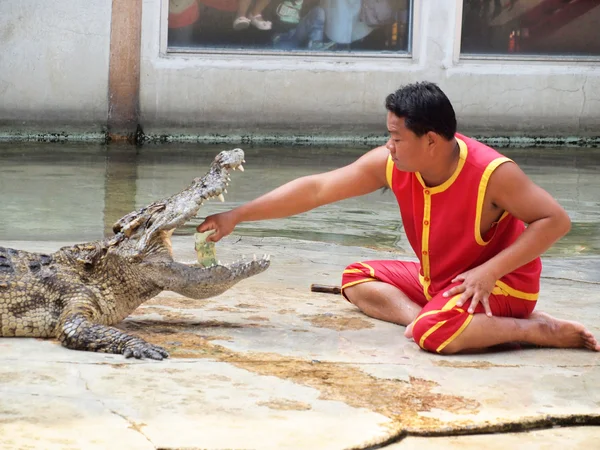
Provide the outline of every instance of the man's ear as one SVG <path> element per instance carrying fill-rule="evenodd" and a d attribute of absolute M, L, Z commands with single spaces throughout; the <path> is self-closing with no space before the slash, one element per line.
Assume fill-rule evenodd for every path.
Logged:
<path fill-rule="evenodd" d="M 437 145 L 440 141 L 440 135 L 432 131 L 428 131 L 426 135 L 427 139 L 427 143 L 430 148 L 433 148 L 437 146 Z"/>

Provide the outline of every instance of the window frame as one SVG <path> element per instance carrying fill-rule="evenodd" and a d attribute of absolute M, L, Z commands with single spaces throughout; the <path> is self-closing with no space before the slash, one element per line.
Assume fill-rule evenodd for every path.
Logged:
<path fill-rule="evenodd" d="M 578 62 L 589 63 L 600 62 L 600 55 L 595 56 L 577 55 L 560 55 L 526 54 L 485 54 L 473 53 L 461 54 L 464 0 L 457 1 L 456 14 L 455 19 L 457 23 L 454 39 L 454 51 L 453 60 L 455 64 L 462 62 L 476 62 L 497 61 L 504 62 L 508 61 L 521 62 Z"/>
<path fill-rule="evenodd" d="M 392 59 L 414 60 L 419 57 L 415 53 L 415 43 L 420 36 L 418 22 L 421 0 L 410 0 L 410 11 L 408 25 L 407 51 L 390 52 L 386 51 L 358 51 L 348 52 L 296 50 L 292 51 L 269 49 L 225 49 L 200 47 L 190 48 L 178 47 L 168 48 L 168 18 L 169 0 L 161 0 L 159 51 L 160 57 L 170 58 L 177 57 L 204 57 L 208 56 L 221 57 L 233 56 L 242 57 L 258 57 L 262 59 L 279 58 L 291 58 L 302 57 L 305 61 L 307 57 L 314 57 L 320 60 L 341 61 L 354 60 L 358 58 L 381 59 L 387 60 Z"/>

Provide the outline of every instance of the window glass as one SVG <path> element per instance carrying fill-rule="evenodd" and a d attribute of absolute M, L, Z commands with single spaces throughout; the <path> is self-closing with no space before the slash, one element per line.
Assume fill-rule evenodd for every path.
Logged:
<path fill-rule="evenodd" d="M 409 50 L 409 21 L 411 17 L 411 0 L 169 0 L 168 51 L 175 51 L 183 49 L 258 50 L 340 52 L 405 52 Z"/>
<path fill-rule="evenodd" d="M 600 56 L 600 0 L 463 0 L 463 18 L 461 48 L 462 54 L 514 54 L 579 56 Z"/>

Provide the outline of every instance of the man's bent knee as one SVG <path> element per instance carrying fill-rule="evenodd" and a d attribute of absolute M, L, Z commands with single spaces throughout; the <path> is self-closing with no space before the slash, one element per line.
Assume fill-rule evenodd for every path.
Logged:
<path fill-rule="evenodd" d="M 348 301 L 351 303 L 356 305 L 356 303 L 360 297 L 360 291 L 359 286 L 353 286 L 343 290 L 343 297 Z"/>
<path fill-rule="evenodd" d="M 373 297 L 377 292 L 376 286 L 376 282 L 369 282 L 367 283 L 363 283 L 343 289 L 343 297 L 348 301 L 356 306 L 360 308 L 364 303 L 373 303 Z"/>
<path fill-rule="evenodd" d="M 341 290 L 342 296 L 355 305 L 356 301 L 360 298 L 362 289 L 359 288 L 365 284 L 370 284 L 367 282 L 373 281 L 373 279 L 363 265 L 359 263 L 354 263 L 348 266 L 347 266 L 343 273 Z"/>
<path fill-rule="evenodd" d="M 433 353 L 446 354 L 451 354 L 456 353 L 460 350 L 451 345 L 451 344 L 464 330 L 472 318 L 472 315 L 452 309 L 447 311 L 430 311 L 423 314 L 417 318 L 412 330 L 414 340 L 422 349 Z"/>

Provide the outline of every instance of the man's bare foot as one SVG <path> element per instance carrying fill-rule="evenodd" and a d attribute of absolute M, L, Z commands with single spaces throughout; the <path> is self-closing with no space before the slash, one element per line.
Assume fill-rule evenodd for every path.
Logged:
<path fill-rule="evenodd" d="M 542 346 L 560 348 L 586 348 L 595 351 L 600 351 L 600 345 L 594 336 L 581 324 L 576 322 L 557 319 L 543 312 L 534 312 L 529 316 L 529 320 L 538 322 L 542 325 L 531 338 L 530 342 Z"/>
<path fill-rule="evenodd" d="M 404 333 L 404 336 L 409 339 L 412 339 L 413 337 L 412 328 L 413 330 L 414 321 L 410 323 L 410 324 L 406 326 L 406 329 Z"/>

